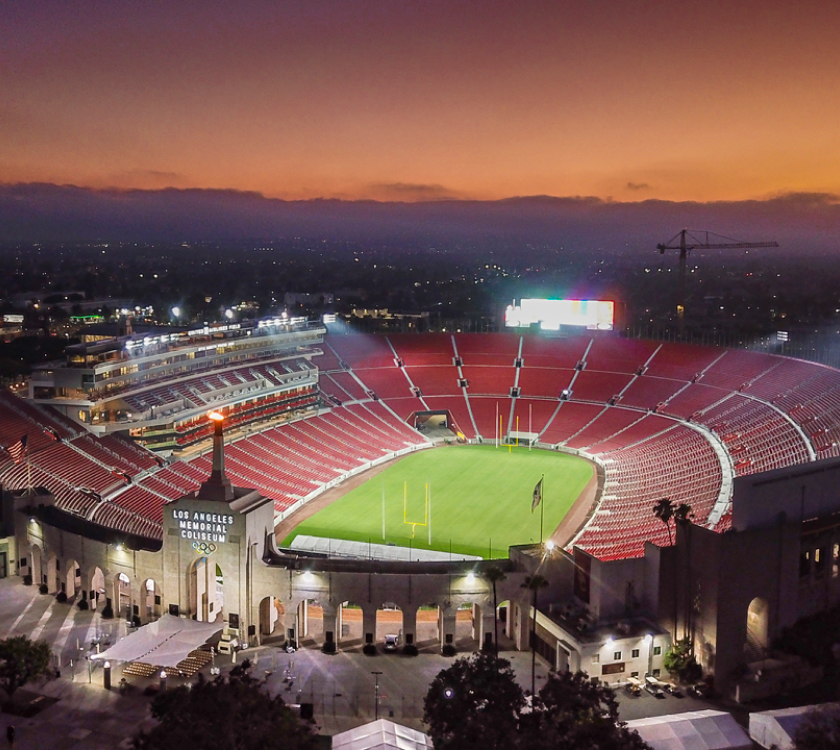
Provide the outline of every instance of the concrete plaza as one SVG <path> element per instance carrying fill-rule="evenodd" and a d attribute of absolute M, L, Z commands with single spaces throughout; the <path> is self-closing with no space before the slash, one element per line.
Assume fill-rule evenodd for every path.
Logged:
<path fill-rule="evenodd" d="M 0 713 L 0 732 L 10 724 L 16 728 L 17 750 L 71 750 L 130 747 L 130 739 L 139 729 L 152 727 L 145 688 L 159 685 L 159 678 L 143 679 L 128 676 L 128 688 L 123 695 L 118 689 L 122 665 L 114 665 L 111 691 L 104 689 L 102 667 L 86 658 L 89 654 L 127 635 L 127 624 L 118 620 L 102 620 L 99 615 L 57 602 L 53 596 L 39 594 L 35 586 L 24 587 L 17 577 L 0 580 L 0 638 L 22 634 L 49 642 L 60 677 L 33 681 L 26 689 L 57 700 L 30 719 Z M 397 653 L 366 656 L 356 648 L 328 656 L 311 647 L 289 654 L 274 645 L 240 651 L 238 661 L 249 658 L 253 664 L 252 675 L 264 680 L 268 692 L 282 695 L 287 703 L 312 702 L 317 726 L 323 734 L 332 734 L 372 720 L 377 710 L 374 672 L 379 672 L 379 715 L 422 730 L 423 698 L 433 677 L 453 661 L 431 652 L 412 657 Z M 688 698 L 657 700 L 646 694 L 633 699 L 620 692 L 622 719 L 700 709 L 708 705 Z M 531 689 L 531 653 L 507 651 L 502 655 L 511 661 L 522 688 Z M 547 664 L 537 658 L 536 683 L 538 690 L 547 677 Z M 216 656 L 216 664 L 224 674 L 233 667 L 230 657 Z M 183 683 L 183 679 L 169 676 L 169 687 Z"/>

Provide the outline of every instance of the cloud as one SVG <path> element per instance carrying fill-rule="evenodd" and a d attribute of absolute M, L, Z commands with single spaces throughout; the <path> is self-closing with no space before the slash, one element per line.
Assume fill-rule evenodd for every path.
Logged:
<path fill-rule="evenodd" d="M 118 185 L 141 185 L 168 186 L 182 182 L 186 179 L 186 175 L 177 172 L 148 169 L 135 169 L 118 173 L 111 175 L 110 179 Z"/>
<path fill-rule="evenodd" d="M 792 191 L 776 193 L 770 196 L 768 200 L 790 204 L 807 205 L 832 205 L 840 202 L 840 195 L 828 192 L 799 192 Z"/>
<path fill-rule="evenodd" d="M 375 183 L 370 186 L 377 194 L 386 195 L 397 200 L 436 200 L 456 197 L 455 193 L 442 185 L 430 183 L 417 183 L 396 182 L 392 183 Z"/>
<path fill-rule="evenodd" d="M 629 181 L 626 186 L 627 189 L 633 191 L 639 191 L 648 190 L 652 187 L 647 183 L 638 183 Z"/>

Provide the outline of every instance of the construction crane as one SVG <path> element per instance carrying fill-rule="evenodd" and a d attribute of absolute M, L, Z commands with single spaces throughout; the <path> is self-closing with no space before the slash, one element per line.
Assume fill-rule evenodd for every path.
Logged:
<path fill-rule="evenodd" d="M 690 233 L 688 229 L 683 229 L 665 243 L 657 244 L 657 248 L 663 256 L 667 250 L 679 250 L 679 295 L 677 307 L 677 313 L 680 329 L 683 330 L 686 295 L 687 256 L 690 251 L 696 249 L 746 249 L 778 247 L 778 243 L 774 241 L 746 242 L 735 240 L 705 231 L 691 230 L 706 238 L 702 240 Z M 727 242 L 709 242 L 710 236 Z M 679 242 L 674 244 L 678 238 Z"/>

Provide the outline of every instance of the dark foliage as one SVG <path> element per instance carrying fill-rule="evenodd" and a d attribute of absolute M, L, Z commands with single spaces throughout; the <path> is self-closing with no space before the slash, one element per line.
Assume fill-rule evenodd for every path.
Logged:
<path fill-rule="evenodd" d="M 516 682 L 510 662 L 489 654 L 478 654 L 456 660 L 450 667 L 440 672 L 432 682 L 424 701 L 424 720 L 429 726 L 429 733 L 437 750 L 477 748 L 489 750 L 515 747 L 518 728 L 518 714 L 524 704 L 523 691 Z"/>
<path fill-rule="evenodd" d="M 424 704 L 426 722 L 436 750 L 463 749 L 489 750 L 505 748 L 511 750 L 650 750 L 637 734 L 623 727 L 618 718 L 618 706 L 613 690 L 606 685 L 594 685 L 584 673 L 552 673 L 538 694 L 530 703 L 517 683 L 509 662 L 488 653 L 457 660 L 450 668 L 440 672 L 431 685 Z"/>
<path fill-rule="evenodd" d="M 830 704 L 823 707 L 816 707 L 806 713 L 800 722 L 795 733 L 794 739 L 797 750 L 840 750 L 840 708 Z"/>
<path fill-rule="evenodd" d="M 42 640 L 32 641 L 26 636 L 21 635 L 8 638 L 0 641 L 0 685 L 8 695 L 12 695 L 17 689 L 36 677 L 49 671 L 51 652 L 49 644 Z"/>
<path fill-rule="evenodd" d="M 773 648 L 788 653 L 800 656 L 814 665 L 823 663 L 828 671 L 836 672 L 837 665 L 832 652 L 833 644 L 840 642 L 840 606 L 832 609 L 802 618 L 783 631 L 773 642 Z"/>
<path fill-rule="evenodd" d="M 259 681 L 250 677 L 245 669 L 240 668 L 233 671 L 227 679 L 221 677 L 209 682 L 200 675 L 198 681 L 192 688 L 182 687 L 159 693 L 153 700 L 151 706 L 152 715 L 161 723 L 148 733 L 141 732 L 134 738 L 133 747 L 137 750 L 182 750 L 193 747 L 211 750 L 317 750 L 317 741 L 309 726 L 304 724 L 283 702 L 279 696 L 273 698 L 261 689 Z"/>

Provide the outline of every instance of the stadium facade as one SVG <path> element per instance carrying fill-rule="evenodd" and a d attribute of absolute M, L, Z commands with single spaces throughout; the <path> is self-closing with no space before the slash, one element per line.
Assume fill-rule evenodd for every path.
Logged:
<path fill-rule="evenodd" d="M 385 562 L 320 558 L 276 549 L 273 524 L 343 480 L 403 453 L 433 446 L 413 425 L 426 414 L 444 414 L 459 439 L 480 442 L 512 438 L 586 457 L 598 466 L 599 485 L 595 501 L 549 556 L 542 549 L 511 548 L 500 600 L 508 599 L 506 628 L 519 649 L 529 647 L 532 611 L 523 578 L 539 569 L 549 580 L 536 621 L 536 649 L 558 667 L 580 668 L 611 683 L 659 669 L 671 634 L 690 637 L 702 666 L 724 686 L 736 690 L 739 673 L 766 655 L 772 637 L 799 617 L 829 607 L 838 595 L 834 477 L 840 429 L 840 372 L 819 365 L 763 354 L 596 336 L 551 339 L 513 334 L 384 336 L 326 336 L 316 327 L 272 321 L 265 333 L 202 332 L 175 342 L 151 342 L 142 358 L 126 355 L 131 336 L 68 352 L 67 367 L 48 368 L 33 379 L 31 402 L 1 395 L 3 446 L 27 434 L 28 458 L 0 463 L 0 483 L 16 493 L 15 533 L 7 540 L 11 571 L 73 596 L 111 599 L 112 606 L 144 621 L 170 611 L 204 620 L 222 616 L 252 643 L 282 622 L 285 637 L 300 638 L 307 630 L 307 603 L 318 602 L 325 613 L 322 640 L 340 640 L 343 601 L 363 609 L 365 638 L 375 637 L 376 608 L 389 603 L 402 609 L 405 635 L 412 634 L 418 606 L 437 605 L 439 643 L 454 640 L 457 606 L 470 605 L 476 647 L 492 632 L 493 614 L 485 563 Z M 225 472 L 204 438 L 214 427 L 204 418 L 212 407 L 230 424 Z M 661 498 L 692 505 L 693 523 L 667 527 L 651 511 Z M 183 424 L 195 424 L 205 442 L 170 440 Z M 228 499 L 206 496 L 228 476 L 239 489 Z M 126 393 L 149 407 L 128 413 Z M 302 387 L 313 400 L 299 408 L 294 401 Z M 275 409 L 261 401 L 267 390 L 283 407 Z M 64 370 L 89 379 L 70 386 Z M 217 571 L 223 580 L 224 598 L 216 600 Z"/>

